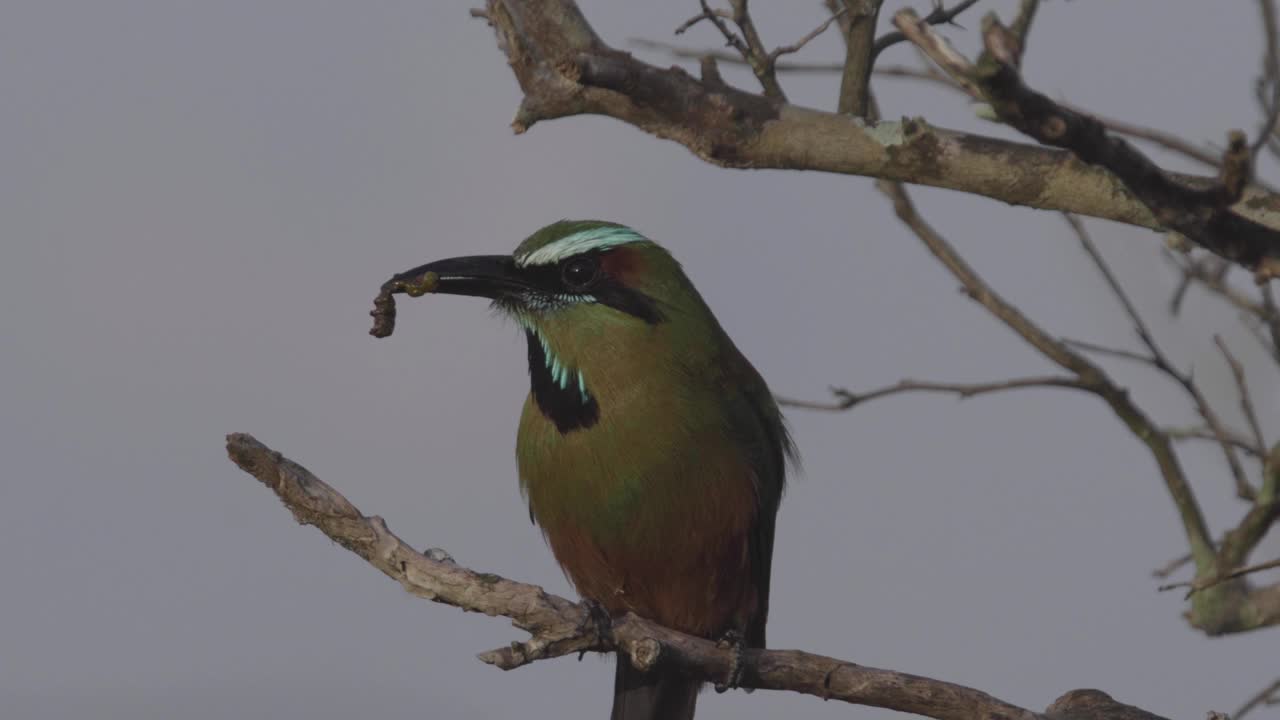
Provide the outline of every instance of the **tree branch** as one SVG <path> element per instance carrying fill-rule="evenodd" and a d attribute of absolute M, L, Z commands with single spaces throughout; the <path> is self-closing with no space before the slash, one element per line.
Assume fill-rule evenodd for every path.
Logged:
<path fill-rule="evenodd" d="M 938 3 L 931 12 L 923 18 L 923 22 L 932 25 L 949 24 L 954 22 L 955 18 L 978 2 L 978 0 L 963 0 L 949 9 Z M 907 36 L 900 31 L 892 31 L 876 39 L 871 52 L 870 60 L 873 65 L 880 53 L 892 46 L 907 40 Z"/>
<path fill-rule="evenodd" d="M 964 286 L 968 294 L 1045 356 L 1074 375 L 1103 401 L 1150 450 L 1180 517 L 1199 577 L 1237 566 L 1275 520 L 1277 463 L 1273 462 L 1244 521 L 1216 549 L 1170 439 L 1101 368 L 1057 338 L 1052 337 L 991 289 L 937 232 L 918 216 L 901 182 L 908 182 L 960 190 L 1026 206 L 1062 210 L 1154 228 L 1170 228 L 1253 270 L 1259 282 L 1280 269 L 1280 197 L 1250 186 L 1248 149 L 1238 136 L 1225 156 L 1217 179 L 1167 174 L 1123 141 L 1109 137 L 1094 119 L 1069 112 L 1023 85 L 1015 67 L 1022 38 L 993 21 L 984 25 L 985 55 L 978 72 L 919 20 L 898 25 L 906 34 L 919 33 L 937 56 L 993 106 L 1004 121 L 1043 142 L 1053 136 L 1088 162 L 1104 163 L 1111 171 L 1083 164 L 1071 153 L 933 128 L 922 121 L 874 122 L 788 105 L 781 96 L 765 97 L 728 87 L 710 62 L 704 62 L 702 81 L 677 68 L 659 69 L 609 47 L 594 33 L 572 0 L 488 0 L 484 15 L 494 27 L 524 96 L 513 127 L 520 133 L 542 120 L 589 113 L 614 117 L 661 138 L 677 141 L 705 160 L 725 167 L 802 169 L 877 177 L 900 217 Z M 1280 585 L 1253 589 L 1241 577 L 1196 594 L 1187 620 L 1210 634 L 1237 632 L 1280 622 Z M 743 40 L 757 56 L 762 43 Z M 868 115 L 874 117 L 874 103 L 869 94 Z"/>
<path fill-rule="evenodd" d="M 899 217 L 961 283 L 966 293 L 1004 323 L 1048 359 L 1076 375 L 1082 384 L 1108 404 L 1117 416 L 1150 450 L 1178 512 L 1198 571 L 1206 571 L 1214 568 L 1214 551 L 1201 510 L 1169 439 L 1129 397 L 1127 391 L 1114 384 L 1102 369 L 1041 329 L 1014 306 L 996 293 L 959 255 L 950 244 L 919 215 L 902 185 L 879 183 L 881 190 L 890 196 Z"/>
<path fill-rule="evenodd" d="M 1255 695 L 1239 708 L 1230 715 L 1233 720 L 1239 720 L 1258 706 L 1276 704 L 1276 699 L 1277 693 L 1280 693 L 1280 677 Z"/>
<path fill-rule="evenodd" d="M 827 6 L 832 9 L 838 2 L 843 4 L 846 14 L 841 23 L 846 54 L 842 71 L 840 91 L 836 112 L 865 118 L 868 114 L 870 77 L 876 56 L 874 41 L 879 12 L 884 0 L 829 0 Z"/>
<path fill-rule="evenodd" d="M 1261 456 L 1265 451 L 1267 445 L 1257 416 L 1252 401 L 1242 363 L 1232 354 L 1220 335 L 1214 334 L 1214 341 L 1221 351 L 1231 370 L 1236 384 L 1241 408 L 1252 433 L 1253 446 L 1257 455 Z"/>
<path fill-rule="evenodd" d="M 1129 137 L 1146 141 L 1192 160 L 1216 169 L 1221 167 L 1221 156 L 1168 132 L 1101 115 L 1093 114 L 1110 131 Z M 678 45 L 641 38 L 629 38 L 628 43 L 636 47 L 666 52 L 674 57 L 697 60 L 708 57 L 732 64 L 745 64 L 737 55 L 713 49 L 683 47 Z M 872 75 L 928 82 L 943 87 L 963 92 L 963 88 L 947 76 L 932 69 L 920 69 L 899 65 L 874 67 Z M 813 62 L 778 62 L 775 69 L 781 73 L 839 73 L 847 66 L 842 64 Z M 1255 177 L 1254 181 L 1259 189 L 1274 192 L 1274 187 Z M 1084 111 L 1069 103 L 1061 102 L 1062 106 L 1077 112 Z"/>
<path fill-rule="evenodd" d="M 642 671 L 666 666 L 706 681 L 718 681 L 728 674 L 734 652 L 712 641 L 683 634 L 630 614 L 614 620 L 607 628 L 600 629 L 585 606 L 545 592 L 542 588 L 463 568 L 441 550 L 416 551 L 388 529 L 381 517 L 364 515 L 342 495 L 302 467 L 244 433 L 226 436 L 229 458 L 276 494 L 300 524 L 313 526 L 396 581 L 413 595 L 466 610 L 510 618 L 515 626 L 531 633 L 532 639 L 482 653 L 479 659 L 502 669 L 514 669 L 537 660 L 590 651 L 615 652 Z M 742 687 L 790 691 L 853 704 L 885 708 L 942 720 L 1165 720 L 1138 708 L 1120 703 L 1098 690 L 1075 690 L 1061 697 L 1042 716 L 974 689 L 934 679 L 860 665 L 798 650 L 746 650 Z"/>
<path fill-rule="evenodd" d="M 1280 558 L 1271 561 L 1240 567 L 1217 576 L 1197 578 L 1191 581 L 1168 584 L 1161 586 L 1157 589 L 1161 592 L 1184 587 L 1189 588 L 1187 598 L 1195 593 L 1238 577 L 1271 569 L 1280 568 Z"/>
<path fill-rule="evenodd" d="M 1277 121 L 1280 116 L 1280 46 L 1280 31 L 1278 27 L 1277 11 L 1274 0 L 1258 0 L 1264 34 L 1263 71 L 1258 81 L 1258 93 L 1264 112 L 1264 121 L 1250 150 L 1251 157 L 1255 159 L 1260 150 L 1272 140 L 1277 127 Z"/>
<path fill-rule="evenodd" d="M 1264 466 L 1264 482 L 1240 525 L 1226 534 L 1217 552 L 1208 535 L 1203 515 L 1170 440 L 1105 372 L 1062 342 L 1054 339 L 994 291 L 959 255 L 951 245 L 918 214 L 902 184 L 882 182 L 877 185 L 893 199 L 897 214 L 961 283 L 967 294 L 1017 333 L 1043 355 L 1076 375 L 1085 388 L 1102 399 L 1152 454 L 1181 519 L 1198 577 L 1214 577 L 1225 568 L 1237 567 L 1274 522 L 1280 507 L 1276 500 L 1280 479 L 1280 444 L 1273 449 Z M 1280 584 L 1255 589 L 1241 578 L 1210 586 L 1194 596 L 1186 620 L 1209 635 L 1243 632 L 1280 623 Z"/>
<path fill-rule="evenodd" d="M 607 46 L 596 36 L 572 0 L 488 0 L 486 12 L 525 96 L 512 126 L 521 133 L 539 121 L 581 114 L 599 114 L 622 120 L 658 137 L 678 142 L 706 161 L 726 167 L 809 170 L 868 176 L 958 190 L 1024 206 L 1067 211 L 1152 228 L 1160 225 L 1148 209 L 1107 172 L 1081 164 L 1066 152 L 931 127 L 920 120 L 869 124 L 850 117 L 793 106 L 715 83 L 700 82 L 679 68 L 659 69 Z M 1238 208 L 1240 215 L 1280 227 L 1280 197 L 1251 188 Z M 1175 175 L 1177 181 L 1200 187 L 1214 185 L 1214 179 Z"/>
<path fill-rule="evenodd" d="M 1162 430 L 1172 440 L 1178 441 L 1189 440 L 1197 440 L 1218 443 L 1222 441 L 1214 431 L 1206 427 L 1167 427 Z M 1238 432 L 1226 430 L 1226 441 L 1239 450 L 1260 460 L 1265 456 L 1258 454 L 1253 442 L 1249 438 Z"/>
<path fill-rule="evenodd" d="M 1153 213 L 1161 227 L 1173 230 L 1220 256 L 1254 270 L 1260 283 L 1280 275 L 1280 232 L 1232 211 L 1249 179 L 1251 160 L 1243 133 L 1233 131 L 1218 180 L 1207 187 L 1189 187 L 1161 169 L 1130 144 L 1107 134 L 1105 126 L 1090 116 L 1069 110 L 1025 85 L 1016 67 L 1021 48 L 1021 40 L 991 15 L 984 19 L 983 36 L 985 51 L 975 65 L 954 50 L 910 9 L 895 14 L 894 23 L 925 53 L 977 97 L 988 101 L 1000 120 L 1041 143 L 1070 150 L 1084 162 L 1108 169 Z"/>
<path fill-rule="evenodd" d="M 1146 324 L 1092 240 L 1081 220 L 1067 213 L 1065 218 L 1088 255 L 1129 318 L 1139 339 L 1149 352 L 1149 362 L 1158 370 L 1179 384 L 1189 397 L 1198 413 L 1217 438 L 1231 472 L 1237 494 L 1241 499 L 1251 500 L 1256 497 L 1256 491 L 1250 486 L 1232 445 L 1228 440 L 1226 431 L 1216 413 L 1191 376 L 1176 369 L 1156 342 Z"/>
<path fill-rule="evenodd" d="M 1063 376 L 1039 376 L 984 383 L 946 383 L 905 379 L 892 385 L 861 393 L 855 393 L 843 388 L 832 388 L 831 393 L 836 397 L 836 401 L 827 403 L 801 400 L 783 397 L 776 398 L 780 405 L 805 409 L 829 411 L 845 411 L 868 401 L 891 395 L 915 392 L 954 394 L 961 399 L 1015 389 L 1056 387 L 1089 391 L 1090 387 L 1076 378 Z"/>

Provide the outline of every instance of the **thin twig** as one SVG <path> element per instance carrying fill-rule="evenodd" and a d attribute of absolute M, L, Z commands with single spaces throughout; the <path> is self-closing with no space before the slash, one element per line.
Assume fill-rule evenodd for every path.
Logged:
<path fill-rule="evenodd" d="M 725 21 L 725 17 L 732 17 L 723 11 L 713 10 L 706 0 L 700 0 L 703 12 L 694 19 L 683 24 L 677 30 L 681 32 L 691 26 L 699 20 L 706 19 L 712 22 L 726 40 L 726 44 L 737 50 L 743 60 L 754 69 L 753 54 L 746 42 L 730 29 Z"/>
<path fill-rule="evenodd" d="M 1148 365 L 1156 365 L 1156 361 L 1153 357 L 1136 352 L 1075 339 L 1064 338 L 1063 342 L 1070 346 L 1087 352 L 1120 358 Z"/>
<path fill-rule="evenodd" d="M 1280 33 L 1277 29 L 1277 11 L 1274 0 L 1258 0 L 1264 33 L 1263 72 L 1258 81 L 1258 92 L 1264 113 L 1264 121 L 1250 149 L 1250 157 L 1255 158 L 1261 149 L 1271 141 L 1277 128 L 1277 122 L 1280 117 L 1280 50 L 1277 46 L 1280 41 Z M 1270 88 L 1270 95 L 1265 91 Z"/>
<path fill-rule="evenodd" d="M 1230 269 L 1230 263 L 1216 257 L 1206 257 L 1199 260 L 1184 260 L 1180 255 L 1166 251 L 1163 256 L 1182 273 L 1208 290 L 1222 298 L 1242 312 L 1266 321 L 1270 314 L 1264 304 L 1257 302 L 1229 284 L 1227 280 L 1227 273 Z M 1173 314 L 1177 314 L 1181 299 L 1176 293 L 1170 304 L 1170 309 Z"/>
<path fill-rule="evenodd" d="M 879 181 L 876 186 L 893 201 L 896 214 L 960 282 L 966 293 L 1048 359 L 1074 374 L 1107 404 L 1132 433 L 1149 449 L 1178 511 L 1198 572 L 1209 572 L 1216 564 L 1216 554 L 1200 507 L 1170 440 L 1159 428 L 1132 400 L 1127 391 L 1117 386 L 1101 368 L 1043 330 L 1017 308 L 999 295 L 970 267 L 945 238 L 921 217 L 901 183 Z"/>
<path fill-rule="evenodd" d="M 978 2 L 978 0 L 963 0 L 951 8 L 946 8 L 940 3 L 936 4 L 933 10 L 923 18 L 922 22 L 932 25 L 947 24 L 954 24 L 955 18 Z M 871 59 L 873 64 L 878 55 L 890 47 L 907 40 L 907 36 L 902 31 L 892 31 L 876 39 L 871 52 Z"/>
<path fill-rule="evenodd" d="M 1188 564 L 1192 561 L 1192 557 L 1189 552 L 1168 562 L 1167 564 L 1156 569 L 1152 573 L 1153 577 L 1160 579 L 1165 579 L 1182 567 Z"/>
<path fill-rule="evenodd" d="M 1190 581 L 1162 585 L 1157 589 L 1161 592 L 1184 587 L 1189 588 L 1187 597 L 1208 588 L 1245 575 L 1272 569 L 1280 568 L 1280 558 L 1269 561 L 1237 568 L 1229 572 L 1217 575 L 1200 577 Z"/>
<path fill-rule="evenodd" d="M 731 18 L 727 11 L 710 8 L 703 3 L 704 11 L 685 21 L 676 27 L 673 34 L 678 35 L 682 34 L 703 20 L 707 20 L 716 17 Z"/>
<path fill-rule="evenodd" d="M 1162 430 L 1171 440 L 1179 441 L 1197 440 L 1219 444 L 1223 441 L 1214 431 L 1206 427 L 1167 427 Z M 1224 430 L 1226 441 L 1242 452 L 1259 460 L 1263 460 L 1265 456 L 1265 451 L 1260 455 L 1252 440 L 1241 433 L 1228 429 Z"/>
<path fill-rule="evenodd" d="M 1220 335 L 1214 334 L 1214 341 L 1222 353 L 1231 370 L 1237 387 L 1241 408 L 1252 433 L 1254 446 L 1260 456 L 1265 454 L 1267 445 L 1265 440 L 1255 411 L 1247 384 L 1243 364 L 1232 354 Z"/>
<path fill-rule="evenodd" d="M 847 8 L 841 8 L 835 12 L 823 22 L 796 42 L 789 45 L 779 46 L 768 54 L 771 59 L 775 68 L 777 67 L 777 58 L 783 55 L 796 53 L 813 40 L 822 34 L 847 11 Z"/>
<path fill-rule="evenodd" d="M 728 0 L 732 10 L 732 17 L 749 49 L 749 53 L 745 55 L 762 86 L 765 96 L 784 101 L 786 97 L 777 79 L 773 60 L 768 52 L 749 12 L 747 0 Z"/>
<path fill-rule="evenodd" d="M 1015 67 L 1021 68 L 1023 59 L 1031 26 L 1039 6 L 1039 0 L 1021 0 L 1018 13 L 1010 26 L 1011 35 L 1018 40 L 1013 59 Z"/>
<path fill-rule="evenodd" d="M 1259 287 L 1262 303 L 1262 319 L 1269 329 L 1271 344 L 1270 349 L 1275 360 L 1280 364 L 1280 307 L 1273 292 L 1272 285 L 1268 283 Z"/>
<path fill-rule="evenodd" d="M 984 383 L 949 383 L 904 379 L 892 385 L 861 393 L 856 393 L 843 388 L 832 388 L 831 392 L 838 400 L 829 403 L 801 400 L 783 397 L 776 398 L 780 405 L 813 410 L 832 411 L 845 411 L 871 400 L 897 394 L 916 392 L 949 393 L 963 399 L 979 395 L 1016 389 L 1053 387 L 1088 390 L 1088 386 L 1076 378 L 1061 376 L 1039 376 Z"/>
<path fill-rule="evenodd" d="M 989 102 L 995 115 L 1007 125 L 1044 144 L 1067 149 L 1083 162 L 1109 171 L 1150 210 L 1164 229 L 1175 231 L 1199 245 L 1251 269 L 1259 283 L 1280 274 L 1280 232 L 1251 220 L 1234 209 L 1250 177 L 1247 145 L 1241 132 L 1231 130 L 1219 180 L 1208 187 L 1193 187 L 1180 182 L 1129 143 L 1108 134 L 1106 127 L 1088 115 L 1070 111 L 1025 84 L 1016 66 L 1017 37 L 991 14 L 983 19 L 984 50 L 976 64 L 967 60 L 908 8 L 894 15 L 894 24 L 937 63 L 976 96 Z"/>
<path fill-rule="evenodd" d="M 1255 708 L 1261 705 L 1269 705 L 1276 704 L 1277 700 L 1277 693 L 1280 693 L 1280 678 L 1277 678 L 1274 682 L 1264 688 L 1247 701 L 1239 708 L 1234 711 L 1231 715 L 1232 720 L 1239 720 Z"/>
<path fill-rule="evenodd" d="M 1237 495 L 1243 499 L 1252 500 L 1256 495 L 1256 491 L 1249 483 L 1219 418 L 1191 376 L 1176 369 L 1156 342 L 1150 330 L 1087 232 L 1082 222 L 1072 214 L 1064 212 L 1063 216 L 1133 324 L 1137 336 L 1150 353 L 1150 361 L 1162 372 L 1180 384 L 1191 399 L 1197 411 L 1218 438 L 1235 484 Z"/>

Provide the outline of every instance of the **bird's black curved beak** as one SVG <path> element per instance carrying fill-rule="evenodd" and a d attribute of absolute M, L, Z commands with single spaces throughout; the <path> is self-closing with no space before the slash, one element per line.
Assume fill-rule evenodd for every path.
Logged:
<path fill-rule="evenodd" d="M 434 273 L 438 279 L 429 292 L 483 297 L 497 299 L 528 288 L 528 284 L 519 271 L 510 255 L 483 255 L 452 258 L 432 262 L 394 276 L 391 282 L 398 282 L 406 286 L 421 282 L 429 273 Z"/>

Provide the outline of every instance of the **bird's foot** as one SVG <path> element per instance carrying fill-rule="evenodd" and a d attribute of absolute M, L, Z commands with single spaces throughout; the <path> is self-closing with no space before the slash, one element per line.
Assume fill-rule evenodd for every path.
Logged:
<path fill-rule="evenodd" d="M 594 633 L 597 643 L 602 644 L 611 636 L 612 618 L 606 609 L 599 602 L 585 597 L 581 604 L 589 611 L 578 631 L 584 633 L 590 631 Z M 579 654 L 579 661 L 584 657 L 587 651 L 583 650 Z"/>
<path fill-rule="evenodd" d="M 732 654 L 728 673 L 724 682 L 715 684 L 714 688 L 717 693 L 722 693 L 739 687 L 742 678 L 745 661 L 746 646 L 744 635 L 736 630 L 729 630 L 717 642 L 718 647 L 730 650 Z"/>

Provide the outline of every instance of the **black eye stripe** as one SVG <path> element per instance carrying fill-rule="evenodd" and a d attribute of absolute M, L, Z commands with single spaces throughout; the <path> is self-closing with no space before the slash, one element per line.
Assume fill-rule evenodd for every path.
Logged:
<path fill-rule="evenodd" d="M 554 264 L 522 267 L 520 271 L 530 286 L 555 305 L 557 296 L 574 295 L 589 295 L 594 301 L 640 319 L 651 325 L 661 323 L 666 319 L 654 299 L 642 291 L 625 286 L 615 278 L 607 274 L 600 265 L 600 257 L 604 250 L 588 252 L 573 256 Z M 569 267 L 576 263 L 583 263 L 594 270 L 588 283 L 578 285 L 572 284 L 566 277 Z"/>

